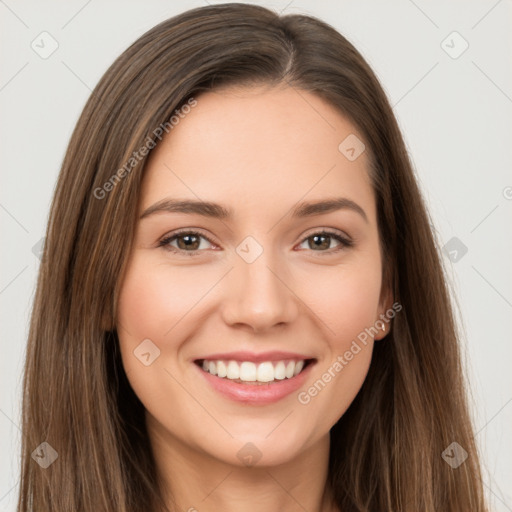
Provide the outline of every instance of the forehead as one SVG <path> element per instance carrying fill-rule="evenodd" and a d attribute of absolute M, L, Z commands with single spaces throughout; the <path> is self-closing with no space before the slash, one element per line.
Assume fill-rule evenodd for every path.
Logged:
<path fill-rule="evenodd" d="M 362 144 L 354 149 L 361 152 L 363 138 L 356 127 L 336 109 L 315 94 L 289 87 L 260 87 L 230 88 L 204 93 L 196 97 L 197 105 L 179 116 L 179 120 L 153 151 L 146 167 L 142 191 L 141 210 L 168 196 L 210 200 L 231 206 L 234 211 L 268 212 L 280 205 L 289 206 L 300 201 L 343 195 L 363 204 L 370 217 L 375 215 L 373 194 L 368 173 L 369 158 L 365 150 L 355 159 L 347 159 L 346 145 Z"/>

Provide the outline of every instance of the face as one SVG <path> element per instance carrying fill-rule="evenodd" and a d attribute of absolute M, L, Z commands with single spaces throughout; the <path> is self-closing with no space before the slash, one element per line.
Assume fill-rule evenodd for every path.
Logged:
<path fill-rule="evenodd" d="M 368 173 L 368 158 L 365 150 L 354 160 L 361 147 L 343 141 L 363 140 L 357 129 L 326 102 L 310 93 L 289 88 L 229 88 L 205 93 L 153 151 L 145 170 L 135 242 L 122 283 L 118 307 L 117 327 L 123 364 L 132 387 L 145 407 L 148 430 L 151 437 L 233 465 L 247 464 L 248 457 L 264 465 L 284 464 L 328 437 L 329 430 L 349 407 L 367 375 L 374 341 L 385 336 L 383 316 L 391 305 L 383 291 L 375 199 Z"/>

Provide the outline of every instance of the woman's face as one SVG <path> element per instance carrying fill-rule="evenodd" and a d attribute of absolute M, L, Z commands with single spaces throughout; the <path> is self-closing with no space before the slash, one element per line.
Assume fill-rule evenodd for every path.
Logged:
<path fill-rule="evenodd" d="M 326 441 L 330 429 L 349 407 L 364 381 L 370 362 L 374 339 L 381 339 L 390 328 L 382 319 L 391 301 L 381 301 L 381 262 L 375 200 L 368 176 L 368 158 L 357 129 L 323 100 L 311 93 L 289 88 L 233 88 L 201 94 L 153 152 L 145 170 L 135 242 L 123 281 L 118 307 L 117 326 L 124 369 L 135 392 L 145 407 L 148 431 L 160 446 L 177 446 L 233 464 L 275 465 L 289 461 L 305 450 Z"/>

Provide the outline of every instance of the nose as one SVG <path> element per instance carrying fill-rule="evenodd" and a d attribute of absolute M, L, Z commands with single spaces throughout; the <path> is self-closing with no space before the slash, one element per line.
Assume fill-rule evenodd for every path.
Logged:
<path fill-rule="evenodd" d="M 259 333 L 270 329 L 275 326 L 281 327 L 294 321 L 299 313 L 299 299 L 293 292 L 293 287 L 286 282 L 290 280 L 288 272 L 284 271 L 270 258 L 266 256 L 267 252 L 265 250 L 256 261 L 249 263 L 240 258 L 235 264 L 235 268 L 230 272 L 224 284 L 225 288 L 222 298 L 222 313 L 224 321 L 232 327 L 244 326 L 248 329 Z"/>

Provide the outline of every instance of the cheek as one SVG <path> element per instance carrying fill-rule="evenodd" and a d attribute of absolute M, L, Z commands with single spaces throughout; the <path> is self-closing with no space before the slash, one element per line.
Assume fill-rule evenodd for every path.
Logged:
<path fill-rule="evenodd" d="M 309 281 L 307 288 L 308 305 L 315 314 L 318 327 L 322 330 L 326 347 L 325 358 L 317 363 L 314 374 L 307 387 L 302 389 L 297 397 L 299 404 L 307 410 L 310 418 L 314 418 L 322 424 L 316 424 L 315 429 L 329 429 L 346 411 L 359 391 L 366 377 L 372 356 L 374 328 L 378 316 L 381 285 L 381 273 L 378 258 L 361 259 L 351 265 L 340 266 L 316 273 L 313 282 Z"/>
<path fill-rule="evenodd" d="M 303 281 L 303 286 L 300 296 L 307 297 L 306 304 L 315 315 L 332 349 L 341 350 L 357 335 L 373 325 L 378 318 L 381 287 L 381 274 L 378 260 L 368 259 L 334 267 L 320 269 Z"/>
<path fill-rule="evenodd" d="M 206 296 L 219 279 L 219 274 L 196 266 L 172 266 L 162 263 L 161 258 L 153 258 L 141 252 L 132 257 L 123 281 L 119 296 L 116 322 L 122 361 L 124 369 L 135 392 L 148 409 L 154 404 L 160 390 L 172 387 L 173 381 L 164 370 L 173 373 L 182 369 L 180 363 L 180 351 L 192 326 L 198 326 L 197 315 L 206 300 Z M 136 355 L 149 351 L 159 355 L 146 367 Z M 144 340 L 151 340 L 152 344 L 143 351 L 139 348 Z M 164 396 L 160 398 L 165 402 L 168 397 Z M 153 353 L 148 357 L 153 358 Z"/>
<path fill-rule="evenodd" d="M 205 285 L 196 280 L 198 286 L 194 286 L 193 272 L 171 271 L 160 262 L 152 260 L 143 254 L 135 254 L 130 262 L 120 291 L 116 321 L 122 362 L 126 374 L 132 388 L 147 410 L 155 416 L 162 415 L 162 405 L 169 402 L 170 394 L 175 393 L 179 396 L 179 386 L 174 386 L 174 381 L 170 375 L 174 374 L 174 365 L 180 345 L 180 323 L 205 291 Z M 145 364 L 142 354 L 149 353 L 149 364 Z M 172 425 L 171 418 L 166 421 Z M 141 350 L 142 345 L 147 348 Z"/>
<path fill-rule="evenodd" d="M 210 278 L 196 268 L 171 270 L 160 263 L 153 264 L 144 261 L 142 257 L 135 257 L 126 274 L 119 298 L 118 309 L 118 324 L 131 338 L 141 340 L 146 338 L 155 339 L 159 342 L 165 338 L 167 345 L 172 339 L 172 331 L 178 324 L 191 310 L 205 292 L 212 286 Z"/>

